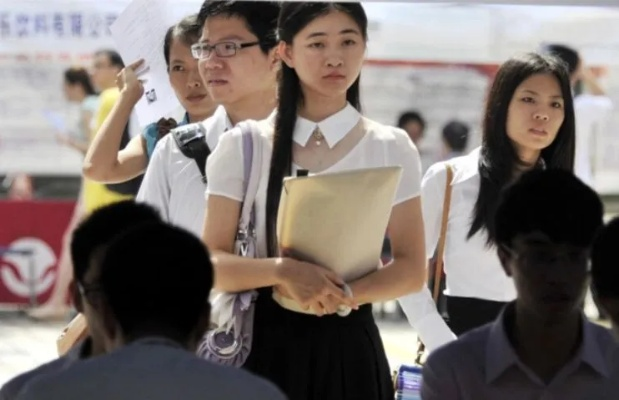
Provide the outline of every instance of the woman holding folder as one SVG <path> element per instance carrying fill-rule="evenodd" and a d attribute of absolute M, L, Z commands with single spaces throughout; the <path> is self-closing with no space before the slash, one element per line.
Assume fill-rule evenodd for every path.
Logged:
<path fill-rule="evenodd" d="M 367 42 L 367 16 L 359 3 L 291 3 L 282 4 L 278 27 L 282 62 L 278 91 L 279 104 L 274 116 L 260 123 L 261 131 L 256 140 L 264 141 L 260 183 L 255 203 L 257 224 L 258 259 L 243 258 L 234 254 L 234 244 L 243 192 L 243 147 L 241 130 L 236 128 L 224 134 L 207 163 L 207 209 L 203 238 L 212 253 L 218 291 L 233 292 L 258 289 L 252 347 L 245 368 L 274 382 L 293 400 L 318 399 L 391 400 L 394 396 L 389 367 L 378 330 L 373 319 L 371 303 L 390 300 L 421 289 L 425 279 L 425 259 L 420 197 L 421 170 L 417 149 L 404 131 L 368 120 L 360 114 L 359 83 Z M 371 272 L 358 279 L 345 282 L 325 265 L 315 265 L 281 253 L 276 235 L 277 215 L 284 177 L 294 175 L 299 170 L 307 170 L 312 174 L 324 174 L 368 168 L 401 166 L 402 172 L 392 207 L 389 229 L 394 258 L 392 262 L 380 269 L 378 256 Z M 354 310 L 345 317 L 335 313 L 341 305 L 351 306 Z M 274 298 L 286 298 L 285 306 Z"/>

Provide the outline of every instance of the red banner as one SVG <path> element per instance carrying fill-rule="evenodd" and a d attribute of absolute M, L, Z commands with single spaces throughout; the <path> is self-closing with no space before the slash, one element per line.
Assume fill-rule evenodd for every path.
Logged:
<path fill-rule="evenodd" d="M 36 297 L 37 303 L 42 303 L 50 296 L 56 277 L 56 270 L 62 247 L 62 238 L 71 218 L 75 203 L 71 202 L 38 201 L 34 202 L 26 201 L 0 201 L 0 304 L 23 305 L 28 305 L 32 297 Z"/>

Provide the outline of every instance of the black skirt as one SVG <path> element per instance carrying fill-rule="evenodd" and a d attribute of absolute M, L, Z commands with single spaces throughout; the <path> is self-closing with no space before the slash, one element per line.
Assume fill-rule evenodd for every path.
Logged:
<path fill-rule="evenodd" d="M 393 400 L 394 392 L 389 366 L 379 332 L 373 318 L 371 305 L 364 305 L 346 317 L 332 315 L 320 317 L 289 311 L 278 305 L 271 297 L 271 289 L 261 289 L 256 305 L 252 349 L 244 368 L 275 383 L 291 400 Z"/>

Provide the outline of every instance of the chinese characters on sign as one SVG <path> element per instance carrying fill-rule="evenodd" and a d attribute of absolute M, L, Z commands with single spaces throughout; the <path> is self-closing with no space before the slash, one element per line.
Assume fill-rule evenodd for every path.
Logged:
<path fill-rule="evenodd" d="M 90 12 L 86 13 L 72 12 L 38 12 L 33 14 L 13 12 L 0 12 L 0 39 L 11 39 L 45 37 L 70 38 L 91 38 L 108 37 L 110 34 L 109 27 L 117 18 L 117 13 L 108 13 Z"/>

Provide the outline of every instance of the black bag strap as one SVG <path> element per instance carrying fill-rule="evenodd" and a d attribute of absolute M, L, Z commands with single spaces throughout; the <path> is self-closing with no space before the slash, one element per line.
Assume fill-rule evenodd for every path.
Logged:
<path fill-rule="evenodd" d="M 210 154 L 210 150 L 206 142 L 206 130 L 202 123 L 194 123 L 175 128 L 170 132 L 183 155 L 194 160 L 200 172 L 203 182 L 206 183 L 206 160 Z"/>
<path fill-rule="evenodd" d="M 130 123 L 128 122 L 125 126 L 121 137 L 121 141 L 119 147 L 119 149 L 123 149 L 127 146 L 131 139 L 130 130 Z"/>

